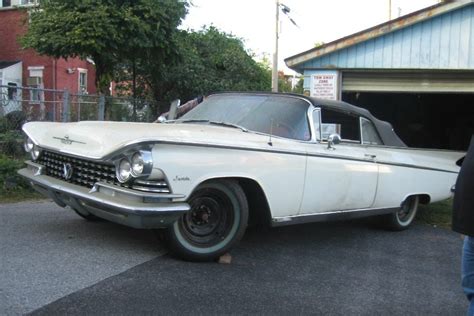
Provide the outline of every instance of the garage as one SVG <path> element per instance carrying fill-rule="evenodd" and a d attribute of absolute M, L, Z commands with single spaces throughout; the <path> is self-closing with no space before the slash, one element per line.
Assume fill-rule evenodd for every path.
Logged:
<path fill-rule="evenodd" d="M 303 74 L 305 94 L 317 97 L 342 100 L 366 108 L 379 118 L 390 122 L 397 133 L 408 146 L 412 147 L 466 150 L 474 130 L 474 1 L 458 1 L 441 3 L 357 33 L 288 58 L 284 61 L 289 67 Z"/>
<path fill-rule="evenodd" d="M 469 143 L 470 137 L 474 132 L 474 73 L 465 72 L 455 73 L 442 72 L 430 73 L 366 73 L 348 72 L 343 74 L 342 91 L 342 100 L 366 108 L 379 118 L 391 122 L 400 137 L 411 147 L 438 148 L 458 150 L 465 150 Z"/>

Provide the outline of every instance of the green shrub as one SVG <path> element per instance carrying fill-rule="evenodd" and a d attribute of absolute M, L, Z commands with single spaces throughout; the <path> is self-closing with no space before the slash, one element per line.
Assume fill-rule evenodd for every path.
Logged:
<path fill-rule="evenodd" d="M 13 130 L 7 130 L 0 134 L 0 153 L 6 156 L 15 158 L 22 159 L 25 155 L 23 148 L 23 141 L 24 137 L 21 131 Z"/>
<path fill-rule="evenodd" d="M 31 188 L 27 181 L 23 178 L 17 174 L 17 170 L 23 168 L 24 164 L 21 160 L 13 159 L 3 154 L 0 154 L 0 202 L 8 202 L 25 200 L 26 199 L 39 198 L 39 195 L 34 192 Z"/>

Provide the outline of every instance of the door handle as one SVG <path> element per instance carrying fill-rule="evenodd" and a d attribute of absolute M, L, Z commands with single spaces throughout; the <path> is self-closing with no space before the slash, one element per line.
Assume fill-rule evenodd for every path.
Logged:
<path fill-rule="evenodd" d="M 375 159 L 376 157 L 376 155 L 374 154 L 366 154 L 364 155 L 366 158 Z"/>

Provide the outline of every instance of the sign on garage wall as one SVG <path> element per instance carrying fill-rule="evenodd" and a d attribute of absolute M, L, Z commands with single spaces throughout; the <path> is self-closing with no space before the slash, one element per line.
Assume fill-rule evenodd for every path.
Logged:
<path fill-rule="evenodd" d="M 340 94 L 341 82 L 340 71 L 319 71 L 312 74 L 311 81 L 311 86 L 310 95 L 318 98 L 336 100 L 340 100 L 341 92 Z"/>

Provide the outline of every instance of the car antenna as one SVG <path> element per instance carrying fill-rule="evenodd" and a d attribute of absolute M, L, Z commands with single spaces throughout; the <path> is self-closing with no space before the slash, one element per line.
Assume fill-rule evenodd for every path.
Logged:
<path fill-rule="evenodd" d="M 274 121 L 272 117 L 271 121 L 270 132 L 269 138 L 268 145 L 273 146 L 272 139 L 273 127 L 273 123 Z"/>

